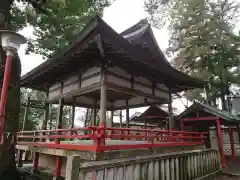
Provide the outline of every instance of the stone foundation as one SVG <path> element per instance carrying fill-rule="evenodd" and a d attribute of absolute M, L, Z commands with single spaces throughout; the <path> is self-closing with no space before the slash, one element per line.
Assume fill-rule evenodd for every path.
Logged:
<path fill-rule="evenodd" d="M 80 158 L 81 162 L 98 161 L 106 160 L 119 159 L 124 158 L 145 156 L 149 155 L 158 154 L 163 154 L 167 153 L 183 151 L 196 150 L 201 150 L 205 149 L 204 145 L 194 145 L 196 146 L 176 147 L 157 148 L 147 149 L 124 150 L 118 151 L 112 151 L 100 153 L 96 153 L 84 151 L 75 151 L 55 149 L 38 148 L 36 152 L 40 152 L 39 159 L 39 170 L 47 173 L 54 174 L 55 170 L 55 167 L 56 155 L 61 156 L 61 161 L 62 165 L 61 170 L 61 174 L 64 178 L 66 174 L 65 170 L 66 168 L 67 157 L 72 156 L 77 156 Z"/>

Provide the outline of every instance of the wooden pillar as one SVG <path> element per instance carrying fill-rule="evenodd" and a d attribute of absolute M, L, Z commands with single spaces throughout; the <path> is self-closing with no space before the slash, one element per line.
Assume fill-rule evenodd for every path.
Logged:
<path fill-rule="evenodd" d="M 75 104 L 76 98 L 74 98 L 74 105 L 72 105 L 71 114 L 71 128 L 74 128 L 74 124 L 75 114 Z"/>
<path fill-rule="evenodd" d="M 130 128 L 129 123 L 130 119 L 128 118 L 130 118 L 129 113 L 128 100 L 126 100 L 126 128 Z M 131 131 L 127 131 L 127 135 L 129 136 L 130 132 Z M 127 139 L 129 140 L 131 138 L 128 137 Z"/>
<path fill-rule="evenodd" d="M 120 110 L 120 128 L 122 128 L 122 110 Z"/>
<path fill-rule="evenodd" d="M 146 130 L 147 128 L 147 121 L 145 117 L 144 122 L 144 129 Z M 147 140 L 147 135 L 148 135 L 147 131 L 145 131 L 145 137 L 146 135 L 145 140 Z"/>
<path fill-rule="evenodd" d="M 110 123 L 110 127 L 113 127 L 113 123 L 114 115 L 114 110 L 111 110 L 111 116 Z"/>
<path fill-rule="evenodd" d="M 42 125 L 42 128 L 40 128 L 44 130 L 47 129 L 47 126 L 49 114 L 49 104 L 47 103 L 45 103 L 44 108 L 44 117 Z"/>
<path fill-rule="evenodd" d="M 59 100 L 59 105 L 57 117 L 57 127 L 55 128 L 60 129 L 62 126 L 62 120 L 63 112 L 64 100 L 65 99 L 61 98 Z"/>
<path fill-rule="evenodd" d="M 239 128 L 240 124 L 238 124 L 236 128 L 236 129 L 238 136 L 239 146 L 240 144 L 240 126 Z"/>
<path fill-rule="evenodd" d="M 222 135 L 220 121 L 218 118 L 216 121 L 216 127 L 218 140 L 219 150 L 221 158 L 222 169 L 223 168 L 227 167 L 226 166 L 226 162 L 224 153 L 223 144 Z"/>
<path fill-rule="evenodd" d="M 101 87 L 100 102 L 100 122 L 99 126 L 101 126 L 105 127 L 106 123 L 106 114 L 107 98 L 107 88 L 105 84 L 105 76 L 106 75 L 102 74 L 101 81 Z"/>
<path fill-rule="evenodd" d="M 52 127 L 52 122 L 53 124 L 52 119 L 53 121 L 52 116 L 52 104 L 50 102 L 49 107 L 49 126 L 50 126 L 49 128 L 51 131 Z"/>
<path fill-rule="evenodd" d="M 232 160 L 234 161 L 236 158 L 236 154 L 234 140 L 233 135 L 233 131 L 231 127 L 229 127 L 228 130 L 229 138 L 231 146 Z"/>
<path fill-rule="evenodd" d="M 35 152 L 33 162 L 33 171 L 34 173 L 38 172 L 38 166 L 39 156 L 39 152 Z"/>
<path fill-rule="evenodd" d="M 24 131 L 25 124 L 28 118 L 28 113 L 30 102 L 30 97 L 27 98 L 27 103 L 25 108 L 24 117 L 23 123 L 22 126 L 22 131 Z"/>
<path fill-rule="evenodd" d="M 168 106 L 169 116 L 169 129 L 173 129 L 174 127 L 174 122 L 172 108 L 172 90 L 173 89 L 169 88 L 169 102 Z"/>
<path fill-rule="evenodd" d="M 62 118 L 63 112 L 64 100 L 62 96 L 59 100 L 58 116 L 57 117 L 57 129 L 61 129 L 62 125 Z M 55 167 L 55 176 L 56 177 L 52 178 L 56 180 L 59 179 L 59 178 L 61 174 L 61 158 L 60 156 L 56 156 Z M 55 142 L 56 144 L 60 144 L 60 139 L 56 139 Z"/>
<path fill-rule="evenodd" d="M 114 110 L 111 110 L 111 115 L 109 128 L 110 126 L 112 129 L 113 125 L 114 114 Z M 113 130 L 110 130 L 110 134 L 113 134 Z"/>
<path fill-rule="evenodd" d="M 126 100 L 126 128 L 129 128 L 129 120 L 130 116 L 129 118 L 129 113 L 128 100 Z"/>
<path fill-rule="evenodd" d="M 120 128 L 124 128 L 122 126 L 123 123 L 122 118 L 123 117 L 122 114 L 122 110 L 120 110 L 119 114 L 120 112 L 119 117 L 120 122 L 119 120 L 120 126 Z M 120 134 L 124 134 L 124 131 L 120 130 Z M 123 140 L 123 137 L 121 137 L 121 140 Z"/>
<path fill-rule="evenodd" d="M 96 126 L 97 110 L 97 102 L 95 99 L 94 106 L 94 115 L 92 123 L 92 126 Z"/>

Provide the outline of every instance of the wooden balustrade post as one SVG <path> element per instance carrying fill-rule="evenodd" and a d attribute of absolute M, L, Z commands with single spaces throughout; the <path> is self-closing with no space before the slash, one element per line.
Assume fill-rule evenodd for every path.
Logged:
<path fill-rule="evenodd" d="M 93 136 L 93 140 L 95 148 L 96 153 L 97 152 L 100 152 L 101 150 L 101 146 L 105 145 L 105 141 L 102 141 L 102 139 L 105 140 L 104 138 L 106 137 L 102 134 L 103 130 L 101 128 L 103 127 L 96 127 L 98 128 L 94 129 L 93 134 L 94 132 Z"/>
<path fill-rule="evenodd" d="M 233 136 L 233 132 L 232 128 L 229 127 L 228 130 L 229 138 L 231 146 L 231 150 L 232 160 L 235 161 L 236 159 L 236 154 L 234 140 Z"/>

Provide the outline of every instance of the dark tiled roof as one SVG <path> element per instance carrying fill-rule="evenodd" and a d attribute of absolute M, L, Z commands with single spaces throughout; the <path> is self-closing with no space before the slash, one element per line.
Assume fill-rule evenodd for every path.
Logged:
<path fill-rule="evenodd" d="M 46 61 L 25 75 L 21 79 L 21 86 L 42 90 L 46 90 L 46 86 L 49 86 L 55 82 L 58 77 L 77 71 L 79 68 L 87 63 L 91 64 L 96 61 L 100 61 L 101 57 L 97 46 L 97 42 L 101 41 L 107 53 L 115 53 L 114 59 L 113 57 L 111 62 L 117 64 L 126 62 L 125 67 L 127 70 L 132 71 L 131 64 L 135 65 L 139 72 L 137 73 L 143 73 L 142 69 L 144 69 L 144 74 L 154 78 L 159 81 L 164 82 L 170 82 L 169 87 L 173 88 L 173 92 L 176 92 L 198 87 L 201 88 L 204 86 L 205 82 L 198 80 L 179 71 L 172 67 L 166 60 L 160 49 L 156 50 L 156 43 L 153 43 L 154 39 L 149 25 L 146 25 L 147 28 L 143 29 L 144 33 L 149 36 L 144 36 L 144 40 L 142 35 L 137 36 L 141 39 L 139 39 L 135 36 L 131 41 L 117 33 L 106 23 L 98 16 L 93 18 L 79 34 L 71 45 L 60 51 L 53 54 L 51 59 Z M 130 42 L 138 39 L 139 41 L 146 40 L 148 51 L 142 51 L 142 49 Z M 130 29 L 132 32 L 137 29 Z M 97 38 L 100 41 L 96 41 Z M 119 59 L 115 58 L 122 57 Z M 151 50 L 154 49 L 154 52 Z"/>

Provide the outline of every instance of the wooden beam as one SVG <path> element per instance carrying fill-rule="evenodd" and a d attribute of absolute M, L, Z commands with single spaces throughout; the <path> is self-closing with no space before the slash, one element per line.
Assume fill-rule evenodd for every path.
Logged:
<path fill-rule="evenodd" d="M 129 113 L 128 100 L 126 100 L 126 128 L 129 128 Z"/>

